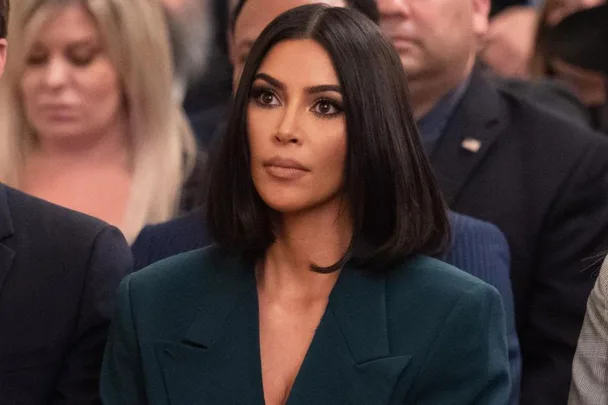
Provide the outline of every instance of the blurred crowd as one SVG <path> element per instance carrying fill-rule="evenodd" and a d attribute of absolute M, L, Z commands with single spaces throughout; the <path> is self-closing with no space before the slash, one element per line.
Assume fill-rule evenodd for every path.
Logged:
<path fill-rule="evenodd" d="M 8 197 L 0 197 L 0 404 L 95 403 L 100 399 L 86 391 L 97 384 L 117 286 L 124 276 L 171 256 L 213 244 L 217 233 L 206 212 L 212 182 L 231 183 L 208 167 L 221 167 L 220 157 L 238 169 L 237 157 L 227 156 L 225 134 L 235 130 L 240 77 L 252 62 L 248 57 L 265 28 L 281 14 L 299 6 L 318 3 L 357 10 L 378 26 L 382 36 L 393 44 L 407 78 L 407 94 L 421 143 L 448 210 L 451 232 L 449 248 L 434 256 L 492 285 L 500 293 L 505 318 L 504 325 L 510 384 L 504 404 L 539 405 L 608 404 L 608 340 L 597 340 L 608 319 L 599 270 L 608 250 L 608 7 L 604 0 L 157 0 L 13 0 L 4 27 L 6 65 L 0 83 L 0 183 L 5 184 Z M 90 223 L 85 234 L 49 218 L 66 214 L 37 207 L 31 197 L 86 215 L 69 221 L 76 223 L 91 216 L 112 226 Z M 107 374 L 105 403 L 129 403 L 115 398 L 122 377 L 111 369 L 120 353 L 109 358 L 103 372 Z M 600 308 L 594 319 L 586 312 L 590 293 Z M 9 237 L 27 228 L 28 236 L 16 242 Z M 411 404 L 465 404 L 455 400 Z M 70 268 L 82 268 L 82 274 L 69 279 Z M 48 268 L 53 274 L 28 285 Z M 57 307 L 51 302 L 58 293 L 65 302 Z M 14 276 L 10 269 L 23 269 L 23 277 Z M 458 386 L 445 388 L 457 398 Z M 229 207 L 238 205 L 230 199 L 220 202 Z"/>

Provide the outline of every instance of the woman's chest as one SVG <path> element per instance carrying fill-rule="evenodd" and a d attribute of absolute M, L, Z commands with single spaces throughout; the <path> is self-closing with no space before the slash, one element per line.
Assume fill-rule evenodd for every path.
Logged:
<path fill-rule="evenodd" d="M 64 173 L 52 171 L 30 173 L 25 176 L 22 190 L 34 196 L 64 207 L 96 217 L 116 226 L 122 225 L 126 207 L 130 197 L 131 183 L 131 176 L 127 173 L 116 170 L 93 170 L 89 172 L 71 173 Z"/>
<path fill-rule="evenodd" d="M 270 309 L 261 304 L 259 318 L 260 326 L 260 352 L 263 388 L 266 405 L 281 405 L 285 404 L 308 352 L 316 330 L 323 315 L 324 307 L 314 308 L 309 311 L 290 311 L 278 308 Z"/>

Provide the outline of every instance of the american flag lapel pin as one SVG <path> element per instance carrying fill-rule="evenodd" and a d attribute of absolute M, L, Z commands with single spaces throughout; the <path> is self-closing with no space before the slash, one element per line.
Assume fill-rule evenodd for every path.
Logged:
<path fill-rule="evenodd" d="M 464 138 L 461 144 L 462 148 L 466 149 L 468 151 L 473 153 L 477 153 L 480 149 L 482 144 L 478 139 L 470 138 Z"/>

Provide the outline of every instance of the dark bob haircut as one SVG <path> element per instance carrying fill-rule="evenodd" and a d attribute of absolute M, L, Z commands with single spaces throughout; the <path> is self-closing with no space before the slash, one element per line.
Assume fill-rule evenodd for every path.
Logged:
<path fill-rule="evenodd" d="M 345 0 L 347 7 L 354 9 L 360 12 L 369 18 L 375 23 L 379 23 L 379 10 L 376 3 L 376 0 Z M 233 32 L 237 20 L 245 4 L 249 0 L 239 0 L 230 15 L 230 28 Z M 278 0 L 281 1 L 286 1 L 284 0 Z"/>
<path fill-rule="evenodd" d="M 9 16 L 9 11 L 10 7 L 9 0 L 0 0 L 0 39 L 5 38 L 7 35 L 8 20 Z"/>
<path fill-rule="evenodd" d="M 251 176 L 250 155 L 247 131 L 247 113 L 252 83 L 265 56 L 279 42 L 296 39 L 311 39 L 322 46 L 333 61 L 342 91 L 347 135 L 347 148 L 344 177 L 344 196 L 350 206 L 353 228 L 351 246 L 341 261 L 325 269 L 312 266 L 316 271 L 330 271 L 340 268 L 350 259 L 365 267 L 383 268 L 414 254 L 439 255 L 447 245 L 450 233 L 446 207 L 421 144 L 409 104 L 406 78 L 399 57 L 390 42 L 381 32 L 378 26 L 357 11 L 316 4 L 295 8 L 281 15 L 267 26 L 253 46 L 245 65 L 235 97 L 225 134 L 219 138 L 208 168 L 206 217 L 209 229 L 216 242 L 228 252 L 256 258 L 261 258 L 275 240 L 273 229 L 275 214 L 258 195 Z"/>

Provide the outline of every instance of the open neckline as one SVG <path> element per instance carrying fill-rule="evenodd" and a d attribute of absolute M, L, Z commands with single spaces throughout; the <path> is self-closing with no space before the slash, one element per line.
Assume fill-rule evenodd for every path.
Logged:
<path fill-rule="evenodd" d="M 289 390 L 285 399 L 280 405 L 289 405 L 294 389 L 298 387 L 298 383 L 301 379 L 302 372 L 310 361 L 310 356 L 311 350 L 315 345 L 318 340 L 317 337 L 319 331 L 323 326 L 330 310 L 330 306 L 334 292 L 342 276 L 342 269 L 335 283 L 331 290 L 323 313 L 314 331 L 313 336 L 306 350 L 306 352 L 299 366 Z M 253 291 L 255 299 L 255 322 L 256 328 L 255 332 L 256 340 L 256 369 L 259 374 L 259 387 L 261 394 L 262 405 L 267 405 L 265 396 L 261 347 L 260 308 L 260 298 L 257 283 L 257 275 L 256 266 L 254 263 L 252 272 L 253 276 Z"/>

